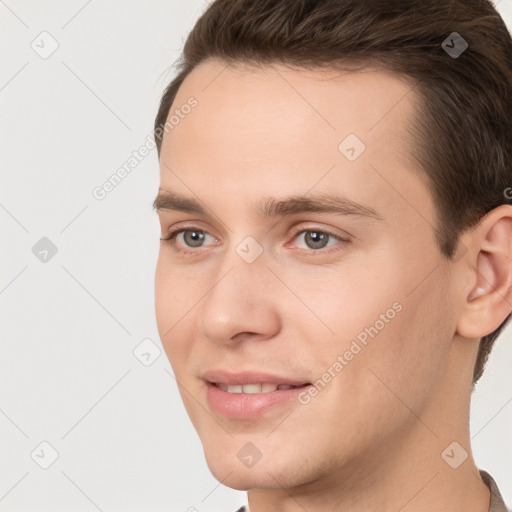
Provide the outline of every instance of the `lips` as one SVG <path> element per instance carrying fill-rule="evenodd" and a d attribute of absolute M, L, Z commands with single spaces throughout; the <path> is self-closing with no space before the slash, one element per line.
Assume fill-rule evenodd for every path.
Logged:
<path fill-rule="evenodd" d="M 203 376 L 206 386 L 206 397 L 209 407 L 218 414 L 231 419 L 255 420 L 278 406 L 298 406 L 297 396 L 311 383 L 306 381 L 288 377 L 284 375 L 275 375 L 257 371 L 248 371 L 237 373 L 233 373 L 221 370 L 207 371 Z"/>

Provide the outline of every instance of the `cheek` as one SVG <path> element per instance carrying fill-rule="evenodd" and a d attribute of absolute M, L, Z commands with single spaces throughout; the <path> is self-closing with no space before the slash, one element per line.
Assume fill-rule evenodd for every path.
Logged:
<path fill-rule="evenodd" d="M 307 406 L 309 427 L 314 430 L 320 424 L 325 431 L 348 440 L 343 442 L 337 441 L 340 453 L 351 450 L 354 444 L 376 442 L 380 439 L 417 420 L 410 410 L 420 415 L 436 392 L 444 370 L 450 344 L 450 321 L 446 319 L 438 292 L 433 289 L 426 291 L 427 297 L 413 295 L 401 299 L 402 309 L 373 337 L 368 333 L 365 345 L 359 342 L 358 348 L 349 349 L 358 332 L 369 333 L 364 329 L 375 325 L 379 313 L 385 313 L 386 307 L 367 307 L 363 328 L 354 324 L 351 331 L 357 333 L 322 344 L 322 353 L 310 352 L 311 356 L 315 355 L 315 381 L 320 390 Z M 344 358 L 343 369 L 338 371 L 334 366 L 339 355 L 344 356 L 348 349 L 351 359 Z M 348 331 L 344 324 L 350 321 L 350 316 L 339 315 L 337 324 Z M 392 292 L 380 302 L 385 305 L 396 297 Z M 333 424 L 332 417 L 338 418 Z M 327 374 L 330 367 L 332 375 Z"/>
<path fill-rule="evenodd" d="M 424 283 L 422 287 L 400 298 L 402 309 L 369 344 L 366 354 L 362 359 L 364 366 L 362 373 L 375 380 L 375 385 L 389 388 L 411 406 L 415 405 L 419 410 L 424 402 L 435 391 L 437 383 L 441 380 L 449 353 L 454 329 L 454 315 L 450 309 L 448 295 L 445 285 L 439 280 L 434 279 L 429 283 Z"/>
<path fill-rule="evenodd" d="M 366 265 L 362 261 L 356 271 L 340 271 L 333 282 L 332 273 L 316 274 L 315 286 L 306 285 L 307 280 L 295 290 L 331 330 L 324 336 L 318 336 L 320 325 L 302 321 L 301 328 L 302 335 L 315 340 L 314 350 L 309 350 L 309 358 L 315 362 L 315 373 L 320 375 L 333 366 L 340 356 L 348 355 L 343 358 L 343 370 L 337 364 L 338 373 L 343 372 L 343 386 L 348 386 L 360 397 L 364 396 L 369 380 L 376 379 L 371 370 L 394 388 L 414 395 L 434 384 L 441 374 L 447 357 L 454 328 L 454 316 L 449 303 L 449 277 L 442 274 L 443 269 L 439 268 L 424 280 L 428 270 L 435 268 L 438 262 L 431 259 L 429 268 L 424 270 L 424 264 L 416 258 L 405 261 L 401 255 L 390 250 L 388 259 Z M 377 386 L 384 385 L 376 381 Z"/>
<path fill-rule="evenodd" d="M 160 336 L 164 342 L 164 332 L 170 328 L 172 319 L 173 290 L 169 274 L 165 269 L 160 254 L 157 264 L 155 274 L 155 306 L 156 318 Z"/>
<path fill-rule="evenodd" d="M 403 285 L 400 279 L 391 277 L 398 274 L 391 269 L 382 270 L 381 274 L 387 276 L 386 279 L 376 276 L 377 265 L 373 264 L 366 269 L 363 261 L 357 265 L 348 263 L 335 269 L 311 269 L 311 277 L 304 269 L 300 273 L 300 280 L 291 276 L 287 277 L 287 282 L 293 282 L 294 293 L 301 298 L 301 303 L 290 301 L 290 307 L 295 306 L 295 319 L 310 326 L 309 339 L 318 339 L 315 343 L 315 351 L 319 349 L 331 355 L 333 350 L 343 351 L 348 349 L 352 341 L 358 337 L 364 342 L 366 338 L 370 339 L 365 330 L 377 328 L 378 336 L 387 331 L 389 327 L 402 313 L 396 310 L 401 309 L 400 301 L 403 295 Z M 316 319 L 305 310 L 302 303 L 306 304 L 311 311 L 316 314 Z"/>
<path fill-rule="evenodd" d="M 187 345 L 184 331 L 187 322 L 184 316 L 188 308 L 187 305 L 190 301 L 187 295 L 187 289 L 179 279 L 179 273 L 172 271 L 165 263 L 160 255 L 156 267 L 155 278 L 155 310 L 157 326 L 163 347 L 172 366 L 179 365 L 180 360 L 186 358 L 185 349 Z"/>
<path fill-rule="evenodd" d="M 156 315 L 158 326 L 163 332 L 167 332 L 178 320 L 184 316 L 198 298 L 197 283 L 192 281 L 190 277 L 186 275 L 184 270 L 178 266 L 171 264 L 168 260 L 167 249 L 161 249 L 156 266 L 155 277 L 155 301 Z"/>

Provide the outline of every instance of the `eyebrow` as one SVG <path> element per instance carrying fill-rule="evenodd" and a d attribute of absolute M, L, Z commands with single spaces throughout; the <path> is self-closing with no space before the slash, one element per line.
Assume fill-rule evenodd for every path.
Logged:
<path fill-rule="evenodd" d="M 306 213 L 333 213 L 341 215 L 351 215 L 368 217 L 382 220 L 381 216 L 373 208 L 361 204 L 342 196 L 328 193 L 318 193 L 306 196 L 302 195 L 295 195 L 281 199 L 270 197 L 262 199 L 257 205 L 258 214 L 263 218 L 269 218 L 281 216 L 288 216 Z M 200 202 L 167 190 L 160 190 L 153 204 L 153 209 L 157 211 L 166 210 L 171 210 L 207 216 L 207 209 L 202 206 Z"/>

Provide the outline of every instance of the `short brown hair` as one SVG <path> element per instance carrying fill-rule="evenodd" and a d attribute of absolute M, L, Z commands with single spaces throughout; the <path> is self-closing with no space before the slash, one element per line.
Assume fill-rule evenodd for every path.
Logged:
<path fill-rule="evenodd" d="M 441 252 L 448 258 L 455 258 L 460 234 L 476 225 L 485 214 L 502 204 L 511 203 L 512 167 L 512 38 L 491 0 L 216 0 L 201 15 L 187 38 L 176 76 L 165 89 L 155 121 L 155 141 L 160 155 L 162 132 L 171 106 L 182 82 L 198 64 L 208 59 L 217 58 L 229 64 L 244 63 L 259 65 L 282 64 L 312 69 L 333 68 L 349 63 L 374 65 L 412 79 L 421 99 L 417 107 L 412 133 L 415 137 L 414 157 L 427 176 L 438 215 L 436 236 Z M 498 329 L 482 338 L 473 377 L 474 384 L 480 378 L 495 340 L 510 318 L 510 313 Z M 459 56 L 449 55 L 443 44 L 455 32 L 469 45 Z"/>

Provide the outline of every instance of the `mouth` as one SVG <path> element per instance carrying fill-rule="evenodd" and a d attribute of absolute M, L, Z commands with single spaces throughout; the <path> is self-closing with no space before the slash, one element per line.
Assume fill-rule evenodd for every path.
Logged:
<path fill-rule="evenodd" d="M 269 373 L 263 370 L 251 369 L 242 370 L 235 373 L 227 369 L 218 368 L 207 371 L 201 376 L 205 384 L 205 398 L 211 411 L 222 417 L 234 420 L 254 420 L 270 414 L 275 420 L 276 415 L 284 413 L 300 404 L 298 397 L 312 384 L 305 379 L 288 377 L 283 371 L 282 375 Z"/>
<path fill-rule="evenodd" d="M 231 420 L 256 420 L 266 416 L 275 420 L 277 415 L 282 415 L 294 407 L 298 407 L 300 403 L 298 399 L 301 393 L 305 392 L 313 384 L 281 378 L 268 376 L 260 381 L 254 375 L 241 377 L 237 376 L 232 376 L 228 378 L 219 378 L 212 380 L 205 380 L 206 388 L 206 401 L 211 411 L 218 415 Z M 268 382 L 271 378 L 275 382 Z"/>
<path fill-rule="evenodd" d="M 303 388 L 310 385 L 312 383 L 306 383 L 298 385 L 268 383 L 266 383 L 231 384 L 231 385 L 215 382 L 211 382 L 209 383 L 228 393 L 233 394 L 250 394 L 271 393 L 276 391 L 289 390 L 299 388 Z"/>

